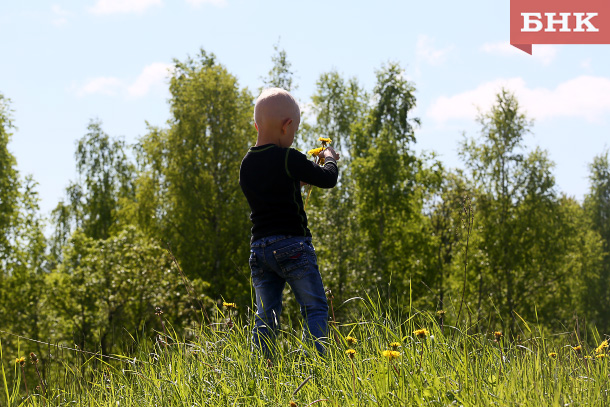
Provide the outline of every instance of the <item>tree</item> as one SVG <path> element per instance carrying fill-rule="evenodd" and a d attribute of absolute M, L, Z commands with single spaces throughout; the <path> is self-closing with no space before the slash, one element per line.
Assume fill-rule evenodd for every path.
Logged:
<path fill-rule="evenodd" d="M 605 152 L 595 157 L 589 167 L 590 192 L 585 199 L 585 207 L 595 229 L 601 236 L 605 243 L 605 250 L 610 252 L 610 168 L 609 153 L 607 149 Z"/>
<path fill-rule="evenodd" d="M 353 159 L 352 169 L 354 181 L 355 214 L 360 224 L 357 241 L 361 242 L 356 260 L 362 269 L 361 274 L 367 280 L 367 286 L 382 284 L 389 288 L 390 280 L 398 295 L 408 294 L 410 280 L 419 281 L 426 272 L 426 264 L 427 237 L 420 224 L 425 223 L 422 211 L 423 197 L 429 181 L 427 169 L 411 150 L 411 144 L 415 142 L 414 127 L 419 124 L 419 120 L 411 117 L 410 112 L 415 106 L 414 86 L 405 79 L 403 71 L 398 64 L 391 63 L 377 71 L 377 82 L 372 95 L 374 102 L 364 119 L 353 128 L 350 155 Z"/>
<path fill-rule="evenodd" d="M 286 51 L 279 48 L 279 41 L 274 46 L 275 55 L 272 57 L 273 67 L 268 73 L 267 77 L 263 79 L 265 87 L 278 87 L 290 92 L 297 89 L 297 85 L 293 85 L 293 78 L 294 72 L 290 70 L 292 64 L 288 61 Z M 260 88 L 259 93 L 263 90 Z"/>
<path fill-rule="evenodd" d="M 43 339 L 45 323 L 44 294 L 46 290 L 44 283 L 46 257 L 45 252 L 46 247 L 43 232 L 43 222 L 39 213 L 38 194 L 35 189 L 36 183 L 30 175 L 22 179 L 19 174 L 15 157 L 8 151 L 8 144 L 14 128 L 9 105 L 10 101 L 0 94 L 0 318 L 2 322 L 2 329 L 20 335 L 25 335 L 36 340 Z M 2 345 L 5 353 L 16 352 L 18 345 L 12 336 L 3 340 Z"/>
<path fill-rule="evenodd" d="M 503 88 L 496 98 L 496 103 L 488 113 L 480 115 L 479 120 L 482 126 L 482 141 L 479 145 L 473 140 L 467 140 L 461 145 L 460 153 L 466 165 L 470 170 L 474 181 L 481 189 L 481 194 L 477 198 L 476 206 L 480 220 L 485 225 L 483 231 L 483 244 L 490 258 L 490 276 L 493 280 L 494 290 L 502 302 L 502 315 L 510 316 L 515 308 L 514 297 L 514 280 L 516 242 L 511 240 L 515 207 L 514 204 L 521 182 L 515 179 L 519 167 L 523 161 L 523 156 L 520 150 L 523 146 L 523 136 L 530 131 L 532 124 L 521 111 L 516 97 Z M 485 288 L 481 287 L 479 291 L 479 304 L 483 300 Z M 496 228 L 490 225 L 497 222 Z"/>
<path fill-rule="evenodd" d="M 16 168 L 16 158 L 8 151 L 8 145 L 14 128 L 11 115 L 10 104 L 10 100 L 0 94 L 0 264 L 3 270 L 7 270 L 13 258 L 15 230 L 18 216 L 19 186 L 19 174 Z"/>
<path fill-rule="evenodd" d="M 584 209 L 590 226 L 599 236 L 602 243 L 603 253 L 602 266 L 599 272 L 599 281 L 590 286 L 592 293 L 588 295 L 590 309 L 594 309 L 598 311 L 598 325 L 600 329 L 606 329 L 610 328 L 610 312 L 607 305 L 610 300 L 610 289 L 608 288 L 610 283 L 610 168 L 609 153 L 608 150 L 595 157 L 589 167 L 589 171 L 590 189 L 584 200 Z"/>
<path fill-rule="evenodd" d="M 451 280 L 459 281 L 463 274 L 455 272 L 460 271 L 462 263 L 455 259 L 461 259 L 460 253 L 465 250 L 467 235 L 468 207 L 472 192 L 468 190 L 467 184 L 462 171 L 447 171 L 440 167 L 438 175 L 440 179 L 439 186 L 427 200 L 427 204 L 424 210 L 430 222 L 431 245 L 436 257 L 432 267 L 436 270 L 431 275 L 429 287 L 436 287 L 438 294 L 437 306 L 439 310 L 445 310 L 447 306 L 446 300 L 447 294 L 451 292 Z M 460 300 L 460 292 L 456 288 L 455 293 L 455 299 Z"/>
<path fill-rule="evenodd" d="M 471 298 L 471 304 L 476 304 L 477 318 L 486 314 L 493 320 L 498 320 L 509 331 L 515 333 L 517 323 L 516 315 L 552 326 L 558 327 L 570 317 L 570 311 L 560 305 L 566 302 L 574 305 L 572 309 L 583 309 L 580 287 L 591 283 L 599 250 L 595 237 L 587 232 L 587 227 L 578 221 L 583 218 L 570 200 L 558 196 L 552 169 L 554 165 L 548 158 L 547 153 L 537 148 L 528 153 L 524 153 L 523 138 L 533 125 L 521 110 L 515 95 L 503 89 L 497 96 L 495 105 L 480 117 L 482 129 L 480 142 L 468 139 L 462 144 L 460 153 L 469 170 L 474 188 L 475 222 L 475 244 L 471 253 L 477 260 L 471 271 L 470 281 L 478 281 L 478 290 L 469 292 L 479 298 Z M 575 267 L 573 258 L 584 259 L 585 253 L 593 257 Z"/>
<path fill-rule="evenodd" d="M 75 155 L 77 166 L 78 180 L 70 184 L 66 191 L 68 196 L 68 203 L 61 201 L 53 211 L 52 216 L 55 228 L 51 243 L 51 252 L 55 257 L 55 261 L 61 261 L 61 249 L 75 230 L 81 227 L 85 235 L 93 239 L 107 239 L 120 228 L 123 221 L 119 215 L 126 201 L 133 201 L 135 194 L 134 182 L 135 172 L 134 166 L 127 157 L 127 147 L 122 139 L 113 139 L 103 131 L 101 122 L 93 119 L 87 127 L 88 132 L 77 142 L 77 149 Z"/>
<path fill-rule="evenodd" d="M 170 107 L 172 115 L 167 130 L 152 129 L 139 143 L 139 166 L 145 170 L 136 182 L 139 218 L 158 242 L 169 243 L 186 274 L 192 278 L 199 278 L 210 283 L 207 294 L 215 298 L 224 297 L 247 302 L 249 275 L 240 265 L 248 258 L 250 234 L 249 207 L 238 184 L 239 167 L 243 156 L 256 137 L 252 121 L 253 97 L 246 89 L 240 89 L 236 78 L 217 62 L 214 55 L 202 50 L 196 59 L 189 58 L 184 62 L 175 61 L 175 70 L 170 83 Z"/>
<path fill-rule="evenodd" d="M 324 277 L 325 286 L 331 289 L 340 300 L 357 293 L 356 280 L 358 269 L 356 259 L 357 250 L 355 246 L 358 224 L 354 215 L 354 185 L 351 172 L 352 162 L 349 152 L 351 145 L 351 136 L 354 124 L 359 121 L 366 111 L 366 93 L 360 86 L 355 78 L 344 80 L 337 71 L 332 71 L 321 75 L 317 82 L 317 89 L 312 98 L 312 110 L 317 122 L 304 130 L 304 141 L 312 148 L 319 144 L 318 137 L 329 137 L 332 141 L 332 146 L 342 155 L 339 164 L 339 178 L 337 186 L 329 190 L 316 189 L 311 193 L 307 209 L 309 226 L 316 239 L 319 266 Z"/>
<path fill-rule="evenodd" d="M 152 336 L 154 330 L 163 331 L 158 318 L 155 314 L 156 307 L 162 308 L 165 320 L 176 327 L 179 332 L 192 323 L 199 320 L 198 316 L 203 286 L 199 279 L 192 282 L 197 289 L 195 298 L 189 295 L 170 257 L 164 249 L 130 225 L 106 239 L 95 239 L 86 235 L 83 230 L 78 230 L 72 235 L 64 253 L 64 260 L 55 272 L 48 275 L 48 284 L 53 294 L 48 299 L 50 314 L 56 327 L 49 335 L 51 341 L 69 341 L 86 350 L 100 350 L 103 355 L 109 355 L 119 344 L 125 344 L 125 331 L 132 335 L 142 332 Z"/>

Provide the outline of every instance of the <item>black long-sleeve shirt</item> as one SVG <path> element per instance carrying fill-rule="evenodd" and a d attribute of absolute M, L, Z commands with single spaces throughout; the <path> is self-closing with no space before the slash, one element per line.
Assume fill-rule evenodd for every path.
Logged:
<path fill-rule="evenodd" d="M 251 209 L 251 220 L 253 224 L 251 241 L 267 236 L 282 234 L 298 236 L 311 236 L 300 190 L 300 181 L 322 188 L 331 188 L 336 185 L 338 176 L 338 168 L 335 159 L 327 158 L 323 167 L 315 164 L 299 151 L 291 148 L 282 148 L 274 144 L 267 144 L 250 148 L 241 163 L 239 183 Z"/>

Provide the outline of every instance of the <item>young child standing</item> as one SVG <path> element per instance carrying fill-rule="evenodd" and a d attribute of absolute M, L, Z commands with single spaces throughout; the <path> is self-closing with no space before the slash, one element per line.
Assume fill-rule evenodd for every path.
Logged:
<path fill-rule="evenodd" d="M 304 339 L 313 337 L 317 349 L 321 354 L 325 351 L 320 339 L 327 337 L 328 305 L 306 216 L 300 190 L 302 182 L 323 188 L 332 188 L 337 184 L 339 155 L 330 146 L 320 153 L 325 159 L 324 167 L 315 164 L 297 150 L 290 148 L 300 123 L 300 109 L 295 99 L 285 90 L 278 88 L 270 88 L 264 90 L 257 99 L 254 110 L 254 120 L 258 135 L 256 145 L 250 148 L 242 161 L 240 171 L 240 185 L 251 209 L 252 232 L 249 262 L 257 307 L 253 332 L 253 343 L 269 358 L 273 353 L 270 348 L 278 325 L 282 307 L 282 292 L 287 282 L 291 286 L 306 324 Z"/>

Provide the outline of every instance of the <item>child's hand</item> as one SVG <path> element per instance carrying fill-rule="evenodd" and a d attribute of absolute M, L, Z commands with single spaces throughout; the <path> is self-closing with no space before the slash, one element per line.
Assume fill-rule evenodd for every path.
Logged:
<path fill-rule="evenodd" d="M 333 148 L 329 146 L 322 152 L 324 158 L 329 157 L 331 157 L 335 159 L 335 160 L 339 160 L 339 155 Z"/>

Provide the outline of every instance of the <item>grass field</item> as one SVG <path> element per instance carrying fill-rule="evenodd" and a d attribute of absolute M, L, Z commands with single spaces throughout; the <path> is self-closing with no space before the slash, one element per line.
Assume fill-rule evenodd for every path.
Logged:
<path fill-rule="evenodd" d="M 354 299 L 345 305 L 355 309 L 353 321 L 344 321 L 332 329 L 325 356 L 318 355 L 312 347 L 301 342 L 300 325 L 289 321 L 279 335 L 277 356 L 271 363 L 251 351 L 250 338 L 253 320 L 231 309 L 218 310 L 211 324 L 206 323 L 189 333 L 188 340 L 163 333 L 156 339 L 138 340 L 135 353 L 129 356 L 113 355 L 114 359 L 103 359 L 93 356 L 75 366 L 59 361 L 53 366 L 48 366 L 45 393 L 30 382 L 28 396 L 25 390 L 19 363 L 2 366 L 3 387 L 0 405 L 17 406 L 355 406 L 609 406 L 609 373 L 605 342 L 598 337 L 591 339 L 591 345 L 579 344 L 575 333 L 545 337 L 530 324 L 520 320 L 521 339 L 510 340 L 499 332 L 476 333 L 483 324 L 460 329 L 446 325 L 442 327 L 438 315 L 407 308 L 393 308 L 372 299 Z"/>

